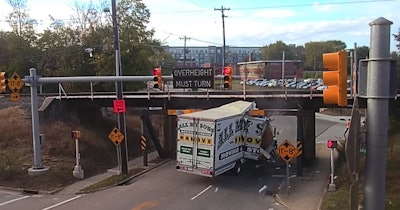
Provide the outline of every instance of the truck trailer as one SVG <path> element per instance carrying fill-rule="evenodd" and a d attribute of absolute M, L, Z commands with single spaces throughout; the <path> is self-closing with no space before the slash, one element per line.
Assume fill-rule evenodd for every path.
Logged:
<path fill-rule="evenodd" d="M 180 171 L 210 177 L 214 177 L 229 171 L 235 174 L 240 173 L 242 163 L 247 160 L 259 160 L 263 157 L 270 158 L 269 154 L 274 148 L 274 137 L 268 118 L 264 116 L 251 116 L 249 111 L 257 109 L 255 102 L 241 101 L 237 101 L 222 106 L 187 114 L 182 114 L 177 116 L 177 162 L 176 169 Z"/>

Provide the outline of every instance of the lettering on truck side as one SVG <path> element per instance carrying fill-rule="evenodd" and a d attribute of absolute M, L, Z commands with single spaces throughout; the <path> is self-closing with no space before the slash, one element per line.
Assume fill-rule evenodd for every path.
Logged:
<path fill-rule="evenodd" d="M 238 146 L 238 147 L 233 148 L 224 152 L 219 155 L 219 160 L 222 160 L 229 157 L 241 152 L 242 150 L 243 152 L 242 146 Z"/>

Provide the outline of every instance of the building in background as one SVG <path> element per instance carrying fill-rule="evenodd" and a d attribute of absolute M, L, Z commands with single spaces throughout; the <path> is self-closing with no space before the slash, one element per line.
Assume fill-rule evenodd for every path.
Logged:
<path fill-rule="evenodd" d="M 248 79 L 246 80 L 257 79 L 282 79 L 282 73 L 283 69 L 282 68 L 283 60 L 261 60 L 259 61 L 241 62 L 237 63 L 237 68 L 239 72 L 242 80 Z M 298 60 L 284 60 L 284 79 L 292 79 L 296 78 L 297 79 L 303 78 L 303 74 L 304 68 L 303 62 Z"/>
<path fill-rule="evenodd" d="M 216 69 L 221 69 L 222 63 L 222 54 L 223 46 L 197 46 L 193 47 L 187 46 L 186 48 L 181 46 L 178 47 L 174 46 L 163 46 L 165 51 L 171 53 L 172 56 L 175 62 L 175 67 L 215 67 Z M 225 51 L 226 49 L 226 65 L 234 66 L 236 63 L 248 61 L 260 60 L 262 47 L 236 47 L 226 46 Z M 221 70 L 218 72 L 217 70 L 216 74 L 221 74 Z"/>

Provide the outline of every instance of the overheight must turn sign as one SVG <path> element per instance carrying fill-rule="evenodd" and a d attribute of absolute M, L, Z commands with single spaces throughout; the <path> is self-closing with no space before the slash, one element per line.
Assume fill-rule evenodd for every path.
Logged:
<path fill-rule="evenodd" d="M 211 68 L 174 68 L 173 71 L 173 88 L 190 88 L 194 89 L 199 88 L 214 88 L 214 70 Z"/>

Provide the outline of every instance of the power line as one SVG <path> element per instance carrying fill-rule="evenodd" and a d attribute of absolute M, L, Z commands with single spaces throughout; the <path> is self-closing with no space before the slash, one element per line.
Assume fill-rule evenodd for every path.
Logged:
<path fill-rule="evenodd" d="M 302 4 L 295 4 L 285 5 L 265 6 L 252 7 L 244 8 L 235 8 L 231 10 L 233 10 L 237 11 L 242 10 L 256 10 L 261 9 L 282 8 L 302 7 L 319 6 L 336 5 L 357 4 L 362 4 L 380 2 L 389 2 L 400 1 L 398 0 L 360 0 L 358 1 L 350 1 L 334 2 L 322 3 L 314 4 L 316 3 Z M 189 13 L 195 13 L 210 12 L 210 10 L 206 9 L 205 10 L 201 10 L 171 11 L 167 11 L 163 12 L 163 11 L 157 12 L 153 12 L 150 14 L 168 14 Z"/>

